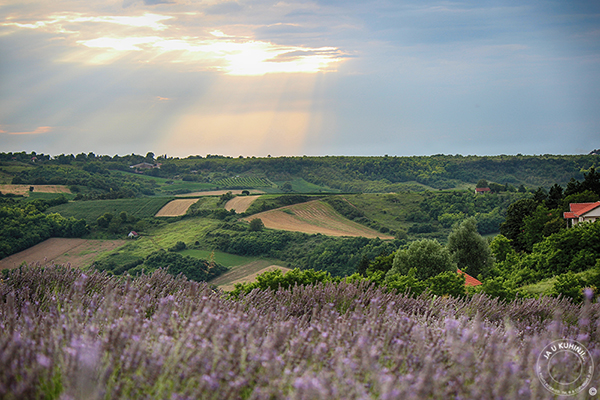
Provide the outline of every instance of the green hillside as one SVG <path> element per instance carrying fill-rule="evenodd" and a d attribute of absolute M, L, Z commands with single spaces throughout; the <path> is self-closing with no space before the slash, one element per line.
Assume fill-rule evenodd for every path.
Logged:
<path fill-rule="evenodd" d="M 95 222 L 100 216 L 106 213 L 117 215 L 123 211 L 137 218 L 145 218 L 152 217 L 166 204 L 174 198 L 171 197 L 144 197 L 146 198 L 130 199 L 96 200 L 71 202 L 52 207 L 47 210 L 47 213 L 58 213 L 68 218 L 73 217 L 77 219 L 84 219 L 89 223 Z"/>

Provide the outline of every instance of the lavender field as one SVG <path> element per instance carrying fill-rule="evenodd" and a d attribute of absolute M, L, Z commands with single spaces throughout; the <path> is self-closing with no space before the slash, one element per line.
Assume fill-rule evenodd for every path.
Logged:
<path fill-rule="evenodd" d="M 600 308 L 597 303 L 576 304 L 557 298 L 521 299 L 507 304 L 479 294 L 463 299 L 423 295 L 415 298 L 360 284 L 342 283 L 302 287 L 274 292 L 254 292 L 233 300 L 225 293 L 213 291 L 208 285 L 174 277 L 161 271 L 134 279 L 120 279 L 101 273 L 56 266 L 42 268 L 31 266 L 11 271 L 0 283 L 0 399 L 533 399 L 564 398 L 544 387 L 536 374 L 536 364 L 545 347 L 557 339 L 573 339 L 586 347 L 596 369 L 582 391 L 577 388 L 586 372 L 573 358 L 556 361 L 546 369 L 560 382 L 571 382 L 569 389 L 580 392 L 569 398 L 595 398 L 593 390 L 600 384 L 598 371 Z"/>

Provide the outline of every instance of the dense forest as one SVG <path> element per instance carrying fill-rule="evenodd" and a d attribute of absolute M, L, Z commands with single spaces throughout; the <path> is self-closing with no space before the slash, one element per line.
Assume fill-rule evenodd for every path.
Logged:
<path fill-rule="evenodd" d="M 0 153 L 0 169 L 4 172 L 11 170 L 16 171 L 11 183 L 32 184 L 58 184 L 87 187 L 101 193 L 116 192 L 113 196 L 130 196 L 154 193 L 155 185 L 152 180 L 142 179 L 133 174 L 119 174 L 115 172 L 133 172 L 132 166 L 145 162 L 158 167 L 143 170 L 144 175 L 157 177 L 181 179 L 188 182 L 227 183 L 226 179 L 243 175 L 263 176 L 274 182 L 288 182 L 300 178 L 312 184 L 335 189 L 345 192 L 393 192 L 409 190 L 450 189 L 476 184 L 481 178 L 502 186 L 509 191 L 516 191 L 521 184 L 529 188 L 544 187 L 548 189 L 554 184 L 565 185 L 572 179 L 582 180 L 584 172 L 598 165 L 598 155 L 561 156 L 557 155 L 517 156 L 475 156 L 445 155 L 402 157 L 348 157 L 344 156 L 310 157 L 276 157 L 258 158 L 241 156 L 237 158 L 214 155 L 188 157 L 183 159 L 156 155 L 98 156 L 93 153 L 73 155 L 60 155 L 53 157 L 43 154 L 23 153 Z"/>

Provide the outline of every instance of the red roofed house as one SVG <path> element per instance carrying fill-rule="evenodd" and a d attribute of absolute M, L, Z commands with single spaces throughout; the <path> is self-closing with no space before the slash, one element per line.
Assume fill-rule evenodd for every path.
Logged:
<path fill-rule="evenodd" d="M 491 192 L 491 189 L 489 187 L 486 187 L 482 188 L 476 188 L 475 190 L 475 194 L 481 194 Z"/>
<path fill-rule="evenodd" d="M 567 219 L 568 223 L 570 227 L 574 226 L 582 222 L 593 222 L 600 218 L 600 201 L 592 203 L 569 203 L 570 211 L 563 214 L 565 219 Z"/>
<path fill-rule="evenodd" d="M 457 269 L 457 273 L 465 276 L 465 286 L 477 286 L 482 284 L 482 282 L 481 282 L 475 278 L 463 272 L 459 269 Z"/>

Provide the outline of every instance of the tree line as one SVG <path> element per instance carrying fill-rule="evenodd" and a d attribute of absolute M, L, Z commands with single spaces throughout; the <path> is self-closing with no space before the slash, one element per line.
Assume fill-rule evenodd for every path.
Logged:
<path fill-rule="evenodd" d="M 45 214 L 44 211 L 50 207 L 67 201 L 63 196 L 50 200 L 43 200 L 39 199 L 28 202 L 21 201 L 17 199 L 1 196 L 0 201 L 0 237 L 0 259 L 35 245 L 51 237 L 81 237 L 89 232 L 85 220 L 77 220 L 73 218 L 65 218 L 58 214 Z"/>
<path fill-rule="evenodd" d="M 54 157 L 41 154 L 24 153 L 0 153 L 0 162 L 18 162 L 27 164 L 32 167 L 68 167 L 87 170 L 95 176 L 109 170 L 130 171 L 130 166 L 144 162 L 162 164 L 160 168 L 146 170 L 145 174 L 172 178 L 176 176 L 192 181 L 208 181 L 228 178 L 242 173 L 266 175 L 271 181 L 288 181 L 295 177 L 300 177 L 311 183 L 338 189 L 344 192 L 392 192 L 406 190 L 423 190 L 423 185 L 438 189 L 453 189 L 464 183 L 474 184 L 482 178 L 507 189 L 524 185 L 528 187 L 542 186 L 548 188 L 555 183 L 566 185 L 571 178 L 582 179 L 584 172 L 597 165 L 598 155 L 577 155 L 569 156 L 549 155 L 527 156 L 477 156 L 443 155 L 403 157 L 351 157 L 345 156 L 327 157 L 228 157 L 212 155 L 203 156 L 191 156 L 184 159 L 173 157 L 157 156 L 150 152 L 145 156 L 132 154 L 123 156 L 98 156 L 93 153 L 73 155 L 62 154 Z M 31 184 L 36 180 L 50 182 L 59 178 L 50 176 L 51 169 L 42 173 L 24 173 L 16 177 L 19 182 Z M 142 189 L 132 189 L 136 194 L 143 193 Z"/>

